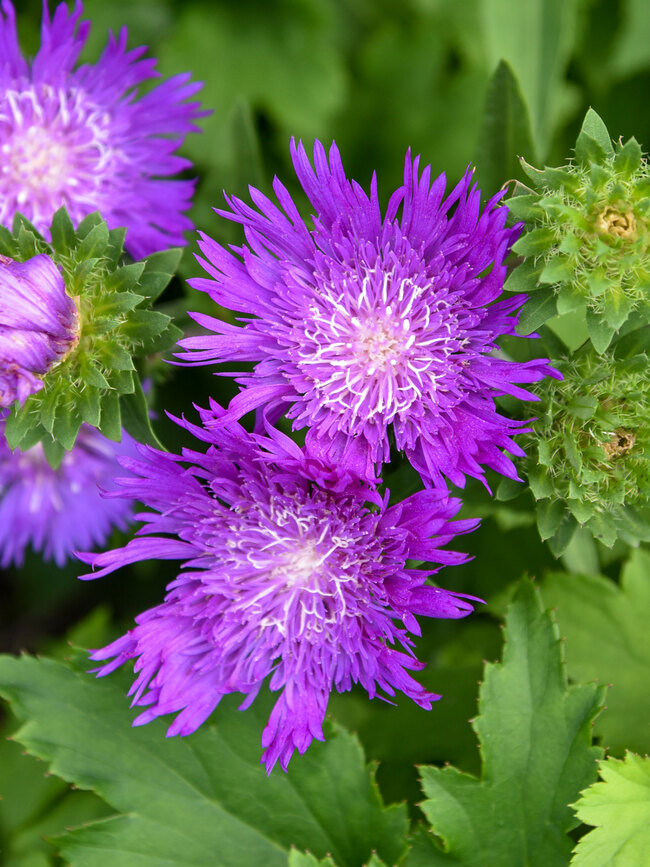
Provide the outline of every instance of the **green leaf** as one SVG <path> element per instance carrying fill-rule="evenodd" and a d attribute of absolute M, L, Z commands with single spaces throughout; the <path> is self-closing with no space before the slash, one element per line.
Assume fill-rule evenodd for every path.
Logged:
<path fill-rule="evenodd" d="M 329 857 L 321 860 L 318 859 L 310 853 L 303 853 L 299 852 L 295 849 L 292 849 L 289 855 L 288 863 L 288 867 L 336 867 L 336 864 Z"/>
<path fill-rule="evenodd" d="M 616 171 L 626 178 L 630 178 L 641 165 L 643 154 L 641 147 L 633 136 L 623 145 L 617 151 L 614 163 Z"/>
<path fill-rule="evenodd" d="M 79 260 L 83 260 L 100 257 L 104 254 L 109 240 L 109 230 L 105 222 L 99 222 L 86 234 L 83 240 L 76 250 L 76 255 Z M 78 232 L 81 236 L 81 225 Z"/>
<path fill-rule="evenodd" d="M 650 608 L 650 552 L 635 550 L 623 570 L 620 587 L 609 579 L 599 576 L 551 574 L 544 579 L 542 590 L 545 603 L 556 608 L 560 631 L 565 638 L 569 673 L 572 678 L 580 681 L 597 679 L 602 683 L 611 683 L 606 709 L 596 723 L 596 732 L 603 738 L 603 743 L 618 755 L 622 755 L 626 747 L 640 753 L 650 751 L 650 692 L 644 687 L 650 667 L 650 631 L 648 627 L 648 612 Z"/>
<path fill-rule="evenodd" d="M 484 681 L 480 689 L 479 715 L 474 724 L 484 760 L 481 780 L 448 768 L 425 767 L 421 769 L 423 788 L 427 799 L 420 805 L 435 834 L 443 839 L 446 848 L 432 864 L 454 864 L 472 867 L 566 867 L 572 843 L 566 833 L 577 824 L 568 805 L 596 775 L 596 759 L 601 751 L 591 745 L 591 722 L 602 706 L 605 691 L 592 684 L 568 687 L 557 629 L 550 614 L 543 611 L 537 590 L 529 580 L 523 580 L 506 616 L 503 663 L 486 665 Z"/>
<path fill-rule="evenodd" d="M 525 156 L 534 160 L 535 154 L 530 127 L 530 121 L 527 107 L 523 99 L 515 74 L 510 66 L 505 60 L 501 60 L 491 78 L 487 93 L 478 148 L 475 161 L 482 190 L 495 191 L 502 187 L 504 183 L 520 174 L 520 166 L 517 156 Z"/>
<path fill-rule="evenodd" d="M 605 159 L 614 157 L 614 149 L 610 135 L 604 122 L 594 110 L 590 108 L 586 113 L 576 144 L 575 150 L 577 159 L 586 164 L 590 162 L 601 162 Z"/>
<path fill-rule="evenodd" d="M 512 271 L 507 278 L 504 285 L 504 291 L 516 293 L 522 292 L 529 293 L 539 288 L 539 276 L 541 272 L 540 266 L 535 263 L 533 259 L 527 259 Z M 508 200 L 508 203 L 513 200 Z"/>
<path fill-rule="evenodd" d="M 510 0 L 480 0 L 478 8 L 484 34 L 485 48 L 490 71 L 502 58 L 508 62 L 517 78 L 525 101 L 530 110 L 533 138 L 539 148 L 541 157 L 545 157 L 556 124 L 560 119 L 568 99 L 564 75 L 573 46 L 578 5 L 574 0 L 526 0 L 526 2 L 514 3 Z"/>
<path fill-rule="evenodd" d="M 524 305 L 521 312 L 516 329 L 517 333 L 521 335 L 527 335 L 535 331 L 547 321 L 556 315 L 557 309 L 557 296 L 552 288 L 538 290 Z"/>
<path fill-rule="evenodd" d="M 537 257 L 548 253 L 555 244 L 555 237 L 553 232 L 547 228 L 537 228 L 523 234 L 513 246 L 513 251 L 518 255 L 526 257 Z"/>
<path fill-rule="evenodd" d="M 101 409 L 99 429 L 104 436 L 116 442 L 120 441 L 122 432 L 120 402 L 120 397 L 116 392 L 112 391 L 102 397 L 101 402 Z"/>
<path fill-rule="evenodd" d="M 554 499 L 543 499 L 538 502 L 536 506 L 537 523 L 541 539 L 545 540 L 554 535 L 559 527 L 564 516 L 565 512 L 565 507 L 562 501 Z"/>
<path fill-rule="evenodd" d="M 121 395 L 120 401 L 122 424 L 128 433 L 138 442 L 147 444 L 164 451 L 164 447 L 156 435 L 152 427 L 147 401 L 137 376 L 134 380 L 135 390 L 132 394 Z"/>
<path fill-rule="evenodd" d="M 52 432 L 54 438 L 68 451 L 73 447 L 76 437 L 82 422 L 82 418 L 75 407 L 68 404 L 64 405 L 60 404 L 57 410 Z"/>
<path fill-rule="evenodd" d="M 566 509 L 565 513 L 559 526 L 553 535 L 547 540 L 549 547 L 557 559 L 565 553 L 571 542 L 578 527 L 578 523 L 572 514 Z"/>
<path fill-rule="evenodd" d="M 632 309 L 632 301 L 625 291 L 619 287 L 612 287 L 605 297 L 605 302 L 603 312 L 605 323 L 616 331 L 625 323 Z"/>
<path fill-rule="evenodd" d="M 587 308 L 586 315 L 586 321 L 588 333 L 595 350 L 600 354 L 604 353 L 608 348 L 617 330 L 597 315 L 591 308 Z"/>
<path fill-rule="evenodd" d="M 60 254 L 65 254 L 75 245 L 75 236 L 74 227 L 70 218 L 65 208 L 60 208 L 54 215 L 51 226 L 51 240 L 53 248 Z"/>
<path fill-rule="evenodd" d="M 95 865 L 205 867 L 286 867 L 291 846 L 322 859 L 330 855 L 339 867 L 356 867 L 370 860 L 373 850 L 391 866 L 404 855 L 407 818 L 405 806 L 384 808 L 356 738 L 327 724 L 327 742 L 313 744 L 304 757 L 294 756 L 288 775 L 277 769 L 269 778 L 260 764 L 260 739 L 274 696 L 260 696 L 245 713 L 236 709 L 240 699 L 228 695 L 210 722 L 189 738 L 164 738 L 168 722 L 158 721 L 134 729 L 126 693 L 131 677 L 122 672 L 101 681 L 56 660 L 0 656 L 0 693 L 11 701 L 17 716 L 28 721 L 15 737 L 28 751 L 50 763 L 52 772 L 81 788 L 94 790 L 121 815 L 67 834 L 56 841 L 64 857 L 77 867 Z M 78 664 L 89 667 L 86 657 Z"/>
<path fill-rule="evenodd" d="M 581 821 L 596 828 L 580 838 L 570 867 L 641 867 L 650 863 L 650 758 L 638 756 L 628 752 L 623 761 L 612 758 L 599 762 L 601 781 L 589 787 L 574 806 Z"/>
<path fill-rule="evenodd" d="M 182 250 L 178 248 L 170 248 L 170 249 L 152 254 L 144 260 L 145 268 L 138 285 L 138 291 L 153 301 L 159 296 L 169 283 L 178 268 L 182 255 Z"/>

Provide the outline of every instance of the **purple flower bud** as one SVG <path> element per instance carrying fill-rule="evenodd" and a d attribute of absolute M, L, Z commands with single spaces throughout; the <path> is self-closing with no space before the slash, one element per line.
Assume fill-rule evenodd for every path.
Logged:
<path fill-rule="evenodd" d="M 30 395 L 44 387 L 41 378 L 68 352 L 78 338 L 79 320 L 75 303 L 66 293 L 64 281 L 60 271 L 49 256 L 42 254 L 21 263 L 0 255 L 0 407 L 8 407 L 17 400 L 21 403 Z"/>

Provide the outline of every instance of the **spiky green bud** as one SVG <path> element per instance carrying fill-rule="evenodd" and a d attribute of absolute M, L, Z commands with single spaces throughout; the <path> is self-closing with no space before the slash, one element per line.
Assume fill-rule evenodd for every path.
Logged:
<path fill-rule="evenodd" d="M 522 311 L 519 332 L 528 334 L 553 316 L 576 311 L 585 317 L 589 337 L 598 353 L 605 352 L 615 334 L 634 312 L 645 322 L 650 322 L 650 169 L 635 138 L 613 145 L 604 123 L 594 111 L 589 110 L 576 143 L 574 160 L 564 167 L 539 170 L 523 162 L 523 167 L 536 189 L 527 195 L 515 195 L 507 203 L 515 218 L 524 220 L 528 230 L 514 246 L 514 252 L 526 259 L 512 274 L 505 287 L 509 290 L 535 292 Z"/>
<path fill-rule="evenodd" d="M 81 222 L 76 231 L 65 210 L 61 209 L 53 217 L 50 243 L 20 214 L 14 219 L 13 232 L 0 226 L 0 253 L 16 261 L 25 261 L 40 253 L 48 254 L 62 271 L 67 294 L 75 301 L 79 315 L 78 339 L 60 362 L 43 377 L 43 388 L 26 399 L 22 406 L 15 403 L 6 424 L 6 437 L 10 448 L 26 449 L 41 441 L 51 463 L 56 466 L 66 450 L 72 449 L 82 422 L 97 428 L 109 439 L 119 440 L 124 426 L 140 439 L 153 439 L 135 360 L 149 354 L 162 351 L 173 345 L 181 334 L 168 316 L 150 307 L 170 280 L 180 259 L 180 250 L 171 250 L 154 254 L 139 262 L 126 262 L 123 252 L 125 229 L 109 230 L 99 214 L 92 214 Z"/>
<path fill-rule="evenodd" d="M 562 554 L 578 524 L 583 526 L 609 547 L 619 538 L 631 545 L 650 538 L 650 426 L 650 383 L 649 370 L 650 328 L 643 328 L 617 340 L 607 357 L 599 356 L 588 343 L 577 354 L 553 363 L 564 375 L 563 381 L 547 380 L 535 388 L 541 399 L 539 416 L 524 447 L 529 456 L 527 467 L 529 484 L 537 503 L 538 526 L 542 537 L 549 540 L 555 553 Z"/>

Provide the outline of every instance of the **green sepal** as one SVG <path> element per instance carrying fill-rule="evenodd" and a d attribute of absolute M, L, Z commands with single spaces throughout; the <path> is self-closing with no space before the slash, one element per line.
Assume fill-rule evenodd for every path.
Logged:
<path fill-rule="evenodd" d="M 591 308 L 587 308 L 586 317 L 586 323 L 590 339 L 596 351 L 600 354 L 604 353 L 608 348 L 617 330 L 601 318 Z"/>
<path fill-rule="evenodd" d="M 530 221 L 542 216 L 542 211 L 539 205 L 539 196 L 535 194 L 527 195 L 516 195 L 508 200 L 508 209 L 516 220 Z"/>
<path fill-rule="evenodd" d="M 101 433 L 109 439 L 117 442 L 121 441 L 122 429 L 120 403 L 119 395 L 115 392 L 109 392 L 102 398 L 101 405 L 101 411 L 99 429 Z"/>
<path fill-rule="evenodd" d="M 150 414 L 145 395 L 138 379 L 133 394 L 121 395 L 120 402 L 122 424 L 126 431 L 138 442 L 147 444 L 161 450 L 166 450 L 152 428 Z"/>
<path fill-rule="evenodd" d="M 611 291 L 606 295 L 603 311 L 604 318 L 607 324 L 616 331 L 624 324 L 632 310 L 632 303 L 630 298 L 623 290 L 618 287 L 612 287 Z"/>
<path fill-rule="evenodd" d="M 565 511 L 564 515 L 554 535 L 547 539 L 547 543 L 551 551 L 556 558 L 561 557 L 566 551 L 578 527 L 578 523 L 574 517 L 569 511 Z"/>
<path fill-rule="evenodd" d="M 529 470 L 528 479 L 529 486 L 533 495 L 536 500 L 543 500 L 552 497 L 554 492 L 547 468 L 540 465 Z"/>
<path fill-rule="evenodd" d="M 643 154 L 641 147 L 633 136 L 623 145 L 618 146 L 616 155 L 614 161 L 614 166 L 617 172 L 628 180 L 641 166 Z"/>
<path fill-rule="evenodd" d="M 84 238 L 78 248 L 77 253 L 78 257 L 83 260 L 86 259 L 99 258 L 106 252 L 109 241 L 109 231 L 107 226 L 104 222 L 100 222 L 92 228 Z"/>
<path fill-rule="evenodd" d="M 544 499 L 537 502 L 536 507 L 536 511 L 537 523 L 541 539 L 545 541 L 556 533 L 562 521 L 565 514 L 565 506 L 560 500 Z"/>
<path fill-rule="evenodd" d="M 68 404 L 59 404 L 57 410 L 52 432 L 54 439 L 63 446 L 64 449 L 69 450 L 73 447 L 80 427 L 82 423 L 82 417 L 76 406 L 72 407 Z"/>
<path fill-rule="evenodd" d="M 547 261 L 542 270 L 539 277 L 539 282 L 543 284 L 553 284 L 562 283 L 571 279 L 573 275 L 573 269 L 571 264 L 567 258 L 561 255 L 557 255 Z"/>
<path fill-rule="evenodd" d="M 576 158 L 585 165 L 593 161 L 601 162 L 614 156 L 614 149 L 610 135 L 604 122 L 594 110 L 590 108 L 585 117 L 575 147 Z"/>
<path fill-rule="evenodd" d="M 546 253 L 553 247 L 555 240 L 553 233 L 549 229 L 539 228 L 525 233 L 513 246 L 513 251 L 518 255 L 529 257 L 534 257 L 542 255 Z"/>
<path fill-rule="evenodd" d="M 45 437 L 41 442 L 44 454 L 50 466 L 55 470 L 59 468 L 65 454 L 65 450 L 61 444 L 50 437 Z"/>
<path fill-rule="evenodd" d="M 528 259 L 520 264 L 510 273 L 505 282 L 504 287 L 504 291 L 515 293 L 529 293 L 539 289 L 539 276 L 541 272 L 541 268 L 534 263 L 533 259 Z"/>
<path fill-rule="evenodd" d="M 517 333 L 521 335 L 527 335 L 535 331 L 548 320 L 556 315 L 557 311 L 557 301 L 555 291 L 551 288 L 538 290 L 525 304 L 521 312 L 516 329 Z"/>
<path fill-rule="evenodd" d="M 178 248 L 171 249 L 155 253 L 144 259 L 145 269 L 139 281 L 139 289 L 141 293 L 153 301 L 159 296 L 169 283 L 171 279 L 176 272 L 182 256 L 182 250 Z"/>
<path fill-rule="evenodd" d="M 75 233 L 73 224 L 65 208 L 60 208 L 53 216 L 50 232 L 51 238 L 51 243 L 55 251 L 60 254 L 65 254 L 74 246 L 75 240 Z"/>

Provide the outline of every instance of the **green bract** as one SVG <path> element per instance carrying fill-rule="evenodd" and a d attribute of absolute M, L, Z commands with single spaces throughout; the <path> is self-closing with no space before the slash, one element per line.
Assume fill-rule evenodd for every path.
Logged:
<path fill-rule="evenodd" d="M 536 389 L 541 401 L 538 419 L 524 446 L 529 456 L 528 475 L 530 487 L 537 501 L 537 517 L 541 538 L 549 539 L 556 554 L 562 553 L 578 524 L 586 526 L 596 538 L 611 547 L 618 537 L 632 545 L 650 537 L 650 528 L 642 512 L 650 496 L 650 432 L 647 421 L 650 416 L 650 363 L 646 349 L 649 328 L 644 328 L 619 339 L 607 357 L 597 355 L 588 342 L 577 354 L 554 363 L 564 376 L 563 381 L 547 380 Z"/>
<path fill-rule="evenodd" d="M 57 466 L 66 450 L 72 449 L 82 422 L 97 428 L 109 439 L 120 441 L 123 426 L 141 441 L 154 441 L 135 360 L 174 345 L 181 332 L 172 324 L 169 316 L 149 308 L 171 279 L 181 257 L 178 249 L 153 254 L 140 262 L 129 262 L 123 254 L 124 229 L 109 230 L 99 214 L 92 214 L 81 222 L 76 231 L 65 210 L 61 209 L 53 217 L 50 243 L 24 218 L 18 215 L 14 221 L 13 232 L 0 226 L 0 253 L 21 262 L 41 253 L 49 255 L 62 271 L 67 293 L 75 300 L 79 313 L 79 339 L 63 359 L 43 377 L 44 388 L 28 398 L 22 406 L 14 405 L 6 424 L 6 437 L 10 448 L 28 449 L 40 440 L 52 466 Z"/>
<path fill-rule="evenodd" d="M 649 254 L 650 170 L 635 139 L 613 145 L 605 125 L 596 113 L 589 110 L 576 143 L 574 162 L 563 167 L 539 170 L 522 161 L 522 167 L 536 188 L 527 195 L 516 195 L 507 202 L 515 218 L 524 220 L 529 229 L 512 248 L 525 259 L 509 278 L 506 288 L 516 291 L 536 291 L 524 308 L 519 328 L 522 333 L 530 333 L 551 317 L 576 311 L 584 315 L 590 339 L 598 352 L 605 352 L 615 334 L 635 311 L 645 322 L 650 321 L 650 258 Z"/>

